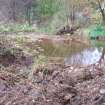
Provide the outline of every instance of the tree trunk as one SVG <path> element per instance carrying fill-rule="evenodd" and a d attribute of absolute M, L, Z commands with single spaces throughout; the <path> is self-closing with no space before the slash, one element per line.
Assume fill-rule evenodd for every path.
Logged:
<path fill-rule="evenodd" d="M 75 17 L 75 11 L 74 6 L 73 4 L 70 16 L 70 18 L 72 25 L 74 25 Z"/>
<path fill-rule="evenodd" d="M 102 13 L 103 22 L 105 25 L 105 13 Z"/>
<path fill-rule="evenodd" d="M 100 0 L 98 0 L 98 3 L 100 11 L 102 16 L 103 24 L 105 24 L 105 14 L 104 10 L 101 5 Z"/>
<path fill-rule="evenodd" d="M 32 8 L 28 7 L 26 9 L 26 19 L 29 25 L 31 25 L 31 9 Z"/>
<path fill-rule="evenodd" d="M 12 11 L 11 17 L 14 22 L 16 21 L 16 7 L 15 9 L 16 5 L 15 0 L 12 0 L 10 6 L 11 4 L 11 13 Z"/>
<path fill-rule="evenodd" d="M 31 20 L 32 10 L 31 12 L 32 8 L 32 0 L 28 0 L 25 5 L 26 13 L 26 21 L 27 21 L 30 26 L 31 24 Z"/>

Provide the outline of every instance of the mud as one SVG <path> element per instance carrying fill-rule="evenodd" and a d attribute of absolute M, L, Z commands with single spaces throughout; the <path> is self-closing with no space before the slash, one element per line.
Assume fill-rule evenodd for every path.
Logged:
<path fill-rule="evenodd" d="M 1 60 L 0 61 L 0 105 L 104 105 L 105 103 L 105 59 L 104 59 L 100 62 L 95 63 L 88 66 L 75 66 L 67 65 L 60 63 L 48 63 L 45 65 L 37 66 L 36 68 L 32 67 L 34 64 L 33 65 L 32 60 L 33 59 L 29 60 L 31 57 L 25 53 L 24 53 L 22 49 L 21 50 L 17 50 L 15 51 L 20 53 L 12 53 L 11 50 L 5 50 L 5 48 L 14 48 L 13 46 L 9 47 L 5 46 L 6 45 L 1 45 L 0 50 L 3 49 L 1 54 L 0 55 Z M 31 72 L 31 79 L 29 78 L 30 74 Z M 8 53 L 6 52 L 9 51 Z"/>

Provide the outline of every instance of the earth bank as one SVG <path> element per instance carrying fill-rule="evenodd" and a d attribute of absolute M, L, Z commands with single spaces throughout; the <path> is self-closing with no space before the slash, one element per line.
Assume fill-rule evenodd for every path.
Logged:
<path fill-rule="evenodd" d="M 25 40 L 19 37 L 13 38 L 15 37 L 11 37 L 12 42 L 9 40 L 10 36 L 9 38 L 5 38 L 1 37 L 0 44 L 0 51 L 1 49 L 0 56 L 0 104 L 3 105 L 55 105 L 104 105 L 105 103 L 105 98 L 104 100 L 105 94 L 105 66 L 105 61 L 103 60 L 94 64 L 88 66 L 82 67 L 77 67 L 69 65 L 68 66 L 62 63 L 51 63 L 51 62 L 47 64 L 41 65 L 36 66 L 34 62 L 34 61 L 43 51 L 39 46 L 35 45 L 35 41 L 28 39 L 26 36 Z M 40 37 L 41 40 L 38 41 L 43 41 Z M 27 42 L 25 43 L 23 45 L 23 42 Z"/>

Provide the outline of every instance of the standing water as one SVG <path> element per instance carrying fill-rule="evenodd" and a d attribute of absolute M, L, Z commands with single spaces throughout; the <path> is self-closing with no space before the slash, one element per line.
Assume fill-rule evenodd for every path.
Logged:
<path fill-rule="evenodd" d="M 58 63 L 62 62 L 67 65 L 82 66 L 86 66 L 96 63 L 100 60 L 101 57 L 104 52 L 102 51 L 104 51 L 103 48 L 105 48 L 105 42 L 97 41 L 91 41 L 91 44 L 88 46 L 85 45 L 80 43 L 72 42 L 68 44 L 66 43 L 67 44 L 63 43 L 51 43 L 50 41 L 48 42 L 43 42 L 38 44 L 44 49 L 44 53 L 43 53 L 45 57 L 52 61 L 58 62 Z"/>
<path fill-rule="evenodd" d="M 102 53 L 101 49 L 96 47 L 94 48 L 95 47 L 90 48 L 92 47 L 82 50 L 84 51 L 79 52 L 76 54 L 74 54 L 70 56 L 65 58 L 65 64 L 67 65 L 71 64 L 69 65 L 74 65 L 78 66 L 81 65 L 85 66 L 93 64 L 99 61 L 101 57 Z"/>

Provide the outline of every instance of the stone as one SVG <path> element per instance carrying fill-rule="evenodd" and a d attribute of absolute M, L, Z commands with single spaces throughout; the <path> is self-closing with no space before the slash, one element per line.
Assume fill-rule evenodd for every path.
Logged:
<path fill-rule="evenodd" d="M 100 89 L 100 94 L 105 94 L 105 89 Z"/>

